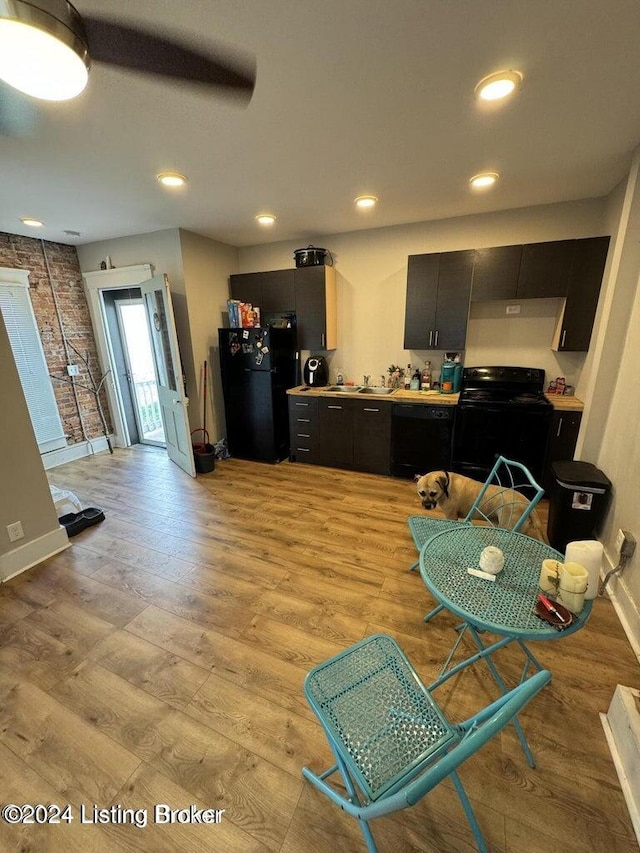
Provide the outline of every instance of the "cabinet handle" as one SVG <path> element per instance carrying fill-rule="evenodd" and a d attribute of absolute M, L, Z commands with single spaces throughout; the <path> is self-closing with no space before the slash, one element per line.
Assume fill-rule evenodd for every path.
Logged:
<path fill-rule="evenodd" d="M 325 344 L 326 338 L 324 331 L 322 334 L 321 332 L 321 348 L 325 348 Z"/>
<path fill-rule="evenodd" d="M 366 408 L 366 406 L 363 410 L 363 411 L 368 412 L 372 412 L 376 413 L 381 411 L 380 410 L 379 408 Z"/>
<path fill-rule="evenodd" d="M 561 433 L 563 424 L 563 419 L 561 416 L 559 419 L 557 432 L 555 437 L 559 437 Z"/>
<path fill-rule="evenodd" d="M 342 410 L 343 407 L 342 406 L 334 405 L 328 405 L 328 409 Z"/>
<path fill-rule="evenodd" d="M 310 434 L 297 433 L 298 437 L 310 438 Z"/>
<path fill-rule="evenodd" d="M 566 335 L 566 329 L 564 329 L 563 332 L 560 346 L 563 347 L 565 343 Z"/>
<path fill-rule="evenodd" d="M 435 334 L 434 347 L 438 348 L 438 343 L 439 331 L 437 330 L 436 329 Z"/>
<path fill-rule="evenodd" d="M 433 330 L 430 330 L 429 341 L 429 347 L 433 346 L 432 345 L 433 339 Z"/>
<path fill-rule="evenodd" d="M 311 421 L 311 419 L 303 418 L 299 418 L 296 420 L 300 423 L 310 423 Z"/>
<path fill-rule="evenodd" d="M 306 452 L 310 452 L 312 451 L 308 448 L 304 448 L 298 447 L 296 449 L 297 452 L 302 452 L 302 453 Z"/>
<path fill-rule="evenodd" d="M 295 406 L 304 407 L 309 407 L 309 403 L 307 402 L 297 402 L 296 401 Z"/>

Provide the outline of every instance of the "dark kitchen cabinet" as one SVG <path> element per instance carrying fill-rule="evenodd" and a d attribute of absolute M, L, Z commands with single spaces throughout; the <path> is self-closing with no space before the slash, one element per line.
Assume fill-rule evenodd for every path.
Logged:
<path fill-rule="evenodd" d="M 386 401 L 366 399 L 346 399 L 331 397 L 311 397 L 304 394 L 291 394 L 289 398 L 289 421 L 291 441 L 289 461 L 313 463 L 327 466 L 380 474 L 389 474 L 390 467 L 391 419 L 391 405 Z"/>
<path fill-rule="evenodd" d="M 269 313 L 293 313 L 295 309 L 294 269 L 240 274 L 230 276 L 230 286 L 231 298 L 250 303 L 260 308 L 262 315 Z"/>
<path fill-rule="evenodd" d="M 564 297 L 567 292 L 574 253 L 577 240 L 563 240 L 539 243 L 525 244 L 522 248 L 522 254 L 516 294 L 517 299 L 556 297 Z"/>
<path fill-rule="evenodd" d="M 319 464 L 319 428 L 318 399 L 304 394 L 289 395 L 289 407 L 290 461 L 314 464 Z"/>
<path fill-rule="evenodd" d="M 553 484 L 553 474 L 551 468 L 552 462 L 573 460 L 581 422 L 582 413 L 578 411 L 570 411 L 554 410 L 552 418 L 546 454 L 545 469 L 542 486 L 549 495 Z"/>
<path fill-rule="evenodd" d="M 334 267 L 320 265 L 294 269 L 295 306 L 299 349 L 312 351 L 336 349 L 337 343 L 337 321 L 336 276 Z"/>
<path fill-rule="evenodd" d="M 465 345 L 475 250 L 409 256 L 408 269 L 404 348 L 416 350 L 434 349 L 445 350 L 463 350 Z"/>
<path fill-rule="evenodd" d="M 322 265 L 309 267 L 230 275 L 230 297 L 260 307 L 262 323 L 268 321 L 268 315 L 281 315 L 296 313 L 298 349 L 311 351 L 335 349 L 337 345 L 337 297 L 335 268 Z"/>
<path fill-rule="evenodd" d="M 565 302 L 561 307 L 552 348 L 559 351 L 588 351 L 599 298 L 610 238 L 600 237 L 577 240 L 573 263 L 568 283 Z"/>
<path fill-rule="evenodd" d="M 473 269 L 473 280 L 471 294 L 471 301 L 476 302 L 515 299 L 517 291 L 523 247 L 522 245 L 512 245 L 480 249 L 476 250 Z"/>
<path fill-rule="evenodd" d="M 372 473 L 383 474 L 390 474 L 391 416 L 391 405 L 385 402 L 361 401 L 354 401 L 353 466 L 356 470 Z"/>
<path fill-rule="evenodd" d="M 256 272 L 257 273 L 239 274 L 230 276 L 230 292 L 231 298 L 240 301 L 250 303 L 262 309 L 262 273 Z"/>
<path fill-rule="evenodd" d="M 352 401 L 332 398 L 320 398 L 318 402 L 319 406 L 319 460 L 321 465 L 348 469 L 353 467 L 354 410 L 351 405 Z"/>

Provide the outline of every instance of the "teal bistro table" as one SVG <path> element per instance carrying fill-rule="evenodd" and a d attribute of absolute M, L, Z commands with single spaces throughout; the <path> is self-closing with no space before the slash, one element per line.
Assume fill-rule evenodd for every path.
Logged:
<path fill-rule="evenodd" d="M 457 629 L 458 635 L 437 679 L 428 689 L 434 689 L 457 673 L 480 660 L 485 660 L 502 693 L 506 693 L 508 689 L 493 659 L 494 653 L 512 643 L 517 643 L 526 657 L 519 683 L 526 680 L 530 667 L 540 672 L 543 668 L 526 644 L 530 641 L 550 641 L 561 640 L 584 626 L 591 612 L 593 600 L 586 600 L 581 612 L 568 627 L 560 631 L 536 616 L 534 610 L 540 590 L 538 586 L 542 562 L 545 558 L 564 562 L 564 556 L 540 541 L 506 529 L 458 523 L 449 524 L 426 541 L 420 552 L 420 574 L 427 588 L 438 602 L 463 620 Z M 481 552 L 488 546 L 499 548 L 504 553 L 504 568 L 491 581 L 468 574 L 467 568 L 478 569 Z M 468 631 L 473 638 L 478 651 L 457 664 L 452 662 L 462 636 Z M 520 723 L 515 719 L 514 724 L 529 765 L 534 768 L 535 763 Z M 495 640 L 486 642 L 482 635 L 486 632 L 499 637 Z M 440 608 L 425 616 L 426 621 Z"/>

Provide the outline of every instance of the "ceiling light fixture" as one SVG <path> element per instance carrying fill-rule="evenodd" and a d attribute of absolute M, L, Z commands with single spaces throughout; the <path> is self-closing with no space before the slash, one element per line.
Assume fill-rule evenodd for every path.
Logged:
<path fill-rule="evenodd" d="M 263 213 L 255 216 L 255 220 L 261 225 L 266 226 L 270 226 L 274 224 L 276 220 L 276 216 L 272 214 L 268 213 Z"/>
<path fill-rule="evenodd" d="M 38 219 L 31 217 L 22 217 L 20 221 L 25 225 L 32 227 L 44 227 L 44 222 Z"/>
<path fill-rule="evenodd" d="M 20 0 L 10 0 L 0 3 L 0 79 L 22 92 L 36 98 L 52 101 L 63 101 L 75 97 L 83 91 L 87 83 L 90 63 L 84 28 L 79 15 L 70 3 L 59 0 L 38 0 L 42 8 Z"/>
<path fill-rule="evenodd" d="M 521 88 L 523 83 L 523 76 L 521 72 L 513 70 L 506 70 L 493 73 L 485 77 L 476 85 L 475 90 L 476 96 L 482 100 L 489 101 L 499 100 L 511 94 L 517 89 Z"/>
<path fill-rule="evenodd" d="M 366 209 L 374 207 L 378 203 L 378 198 L 373 195 L 368 195 L 364 196 L 360 196 L 355 199 L 355 203 L 359 208 Z"/>
<path fill-rule="evenodd" d="M 494 185 L 500 175 L 496 172 L 485 172 L 474 175 L 469 181 L 471 186 L 476 189 L 483 189 Z"/>
<path fill-rule="evenodd" d="M 164 172 L 157 175 L 157 180 L 165 186 L 174 188 L 184 186 L 187 182 L 187 178 L 183 175 L 173 172 Z"/>

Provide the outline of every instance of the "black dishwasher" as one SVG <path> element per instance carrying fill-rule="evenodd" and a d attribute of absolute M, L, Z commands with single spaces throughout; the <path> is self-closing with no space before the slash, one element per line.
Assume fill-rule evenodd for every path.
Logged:
<path fill-rule="evenodd" d="M 417 474 L 421 475 L 434 470 L 449 470 L 451 462 L 451 448 L 455 409 L 454 405 L 432 405 L 416 403 L 393 403 L 392 408 L 391 447 L 391 472 L 393 476 L 412 478 Z"/>

